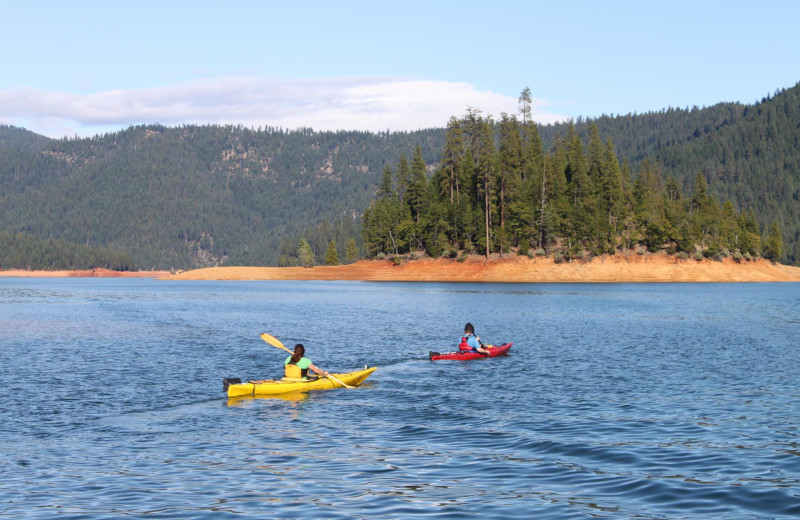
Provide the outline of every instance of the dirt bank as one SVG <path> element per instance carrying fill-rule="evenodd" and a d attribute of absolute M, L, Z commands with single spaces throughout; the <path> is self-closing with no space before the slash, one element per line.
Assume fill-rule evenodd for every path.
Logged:
<path fill-rule="evenodd" d="M 99 277 L 106 278 L 133 277 L 162 278 L 170 275 L 170 271 L 116 271 L 100 268 L 89 270 L 61 270 L 57 271 L 12 269 L 10 270 L 0 270 L 0 277 Z"/>
<path fill-rule="evenodd" d="M 800 267 L 785 266 L 764 260 L 737 262 L 729 257 L 721 261 L 681 259 L 663 254 L 619 255 L 598 257 L 587 262 L 555 263 L 552 258 L 507 257 L 487 260 L 482 257 L 474 257 L 461 262 L 449 259 L 424 259 L 405 262 L 398 266 L 391 261 L 364 260 L 345 266 L 286 267 L 221 267 L 194 270 L 164 277 L 170 280 L 343 280 L 390 281 L 483 282 L 606 282 L 610 283 L 633 282 L 767 282 L 800 281 Z"/>

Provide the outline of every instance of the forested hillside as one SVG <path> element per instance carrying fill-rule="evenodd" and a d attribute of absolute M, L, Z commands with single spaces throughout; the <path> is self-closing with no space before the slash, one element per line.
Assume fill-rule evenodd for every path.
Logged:
<path fill-rule="evenodd" d="M 678 109 L 672 108 L 653 113 L 612 117 L 606 116 L 593 120 L 579 122 L 575 126 L 576 131 L 587 143 L 590 125 L 595 124 L 603 137 L 612 139 L 621 161 L 627 161 L 634 170 L 644 159 L 649 158 L 659 166 L 661 179 L 674 176 L 684 192 L 690 192 L 698 172 L 702 172 L 707 180 L 710 194 L 720 202 L 730 200 L 738 211 L 749 209 L 755 211 L 762 234 L 766 234 L 772 220 L 776 220 L 782 231 L 784 244 L 781 262 L 800 265 L 800 83 L 789 89 L 781 90 L 753 105 L 724 103 L 705 108 Z M 541 127 L 545 145 L 552 145 L 556 135 L 564 135 L 563 127 Z"/>
<path fill-rule="evenodd" d="M 377 258 L 420 252 L 430 255 L 464 259 L 468 254 L 515 253 L 531 256 L 552 255 L 556 262 L 587 259 L 597 255 L 662 250 L 682 257 L 747 260 L 763 256 L 777 261 L 783 250 L 780 226 L 774 220 L 764 244 L 753 209 L 737 212 L 730 200 L 721 205 L 709 194 L 705 175 L 699 171 L 690 192 L 685 193 L 671 174 L 663 182 L 656 164 L 646 158 L 636 172 L 621 166 L 611 139 L 603 140 L 596 125 L 590 124 L 588 146 L 584 145 L 571 124 L 549 153 L 543 149 L 537 126 L 529 121 L 529 100 L 522 110 L 522 121 L 504 113 L 496 126 L 491 119 L 471 111 L 462 120 L 451 119 L 439 169 L 429 180 L 419 147 L 410 164 L 402 157 L 394 172 L 386 166 L 376 201 L 365 211 L 363 233 L 368 254 Z"/>
<path fill-rule="evenodd" d="M 151 124 L 91 138 L 52 140 L 15 127 L 0 126 L 0 248 L 9 248 L 8 236 L 23 237 L 27 248 L 53 248 L 56 240 L 82 247 L 74 251 L 103 251 L 104 259 L 116 255 L 142 269 L 182 269 L 219 264 L 282 265 L 301 263 L 299 244 L 301 237 L 310 245 L 314 263 L 323 263 L 332 241 L 342 262 L 349 242 L 354 239 L 362 255 L 366 253 L 361 232 L 362 213 L 376 198 L 387 166 L 394 176 L 403 161 L 430 180 L 448 167 L 443 161 L 448 130 L 444 128 L 400 133 L 328 132 L 223 126 L 188 126 L 171 128 Z M 751 105 L 722 104 L 700 109 L 668 109 L 654 113 L 599 118 L 568 125 L 538 126 L 543 161 L 563 161 L 570 142 L 588 157 L 597 146 L 589 132 L 593 126 L 606 154 L 609 139 L 623 176 L 630 174 L 632 186 L 641 172 L 646 172 L 653 189 L 662 194 L 671 175 L 683 198 L 693 195 L 699 172 L 708 183 L 707 193 L 720 208 L 729 199 L 736 215 L 756 224 L 762 245 L 766 243 L 773 219 L 783 233 L 782 262 L 799 263 L 800 255 L 800 85 Z M 498 153 L 513 118 L 525 123 L 523 114 L 511 114 L 488 125 Z M 559 222 L 579 225 L 562 212 Z M 493 226 L 506 216 L 495 213 Z"/>
<path fill-rule="evenodd" d="M 119 271 L 129 271 L 136 270 L 136 266 L 133 260 L 129 255 L 99 247 L 88 247 L 58 239 L 42 240 L 37 237 L 18 233 L 8 233 L 0 232 L 0 267 L 26 269 L 57 270 L 87 270 L 97 268 L 101 268 Z"/>
<path fill-rule="evenodd" d="M 277 263 L 282 250 L 285 262 L 293 261 L 285 251 L 297 252 L 297 238 L 306 234 L 318 262 L 323 260 L 329 241 L 334 240 L 339 251 L 345 251 L 348 241 L 355 237 L 360 244 L 360 213 L 374 195 L 375 181 L 387 159 L 394 161 L 418 144 L 430 150 L 431 162 L 438 151 L 437 132 L 378 134 L 351 132 L 284 131 L 279 129 L 252 130 L 239 127 L 191 126 L 176 128 L 141 126 L 89 139 L 50 140 L 43 145 L 39 136 L 5 126 L 0 134 L 0 230 L 116 250 L 130 254 L 139 268 L 187 268 L 224 264 L 268 265 Z"/>

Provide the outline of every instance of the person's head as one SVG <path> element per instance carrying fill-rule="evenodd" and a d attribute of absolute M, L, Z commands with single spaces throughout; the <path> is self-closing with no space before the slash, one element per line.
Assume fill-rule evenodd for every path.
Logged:
<path fill-rule="evenodd" d="M 294 348 L 294 352 L 290 361 L 290 363 L 295 364 L 301 359 L 304 355 L 305 350 L 303 345 L 301 344 L 296 344 Z"/>
<path fill-rule="evenodd" d="M 465 326 L 465 333 L 470 334 L 474 334 L 474 328 L 472 324 L 471 323 L 467 323 Z"/>

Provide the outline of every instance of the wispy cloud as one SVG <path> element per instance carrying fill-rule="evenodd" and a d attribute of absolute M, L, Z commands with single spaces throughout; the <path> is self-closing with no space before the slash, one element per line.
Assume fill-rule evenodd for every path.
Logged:
<path fill-rule="evenodd" d="M 479 89 L 467 83 L 390 78 L 342 78 L 293 80 L 252 77 L 228 77 L 195 81 L 157 88 L 107 91 L 89 94 L 77 94 L 22 88 L 0 90 L 0 122 L 22 127 L 50 137 L 85 136 L 121 129 L 133 124 L 158 123 L 167 125 L 194 124 L 239 124 L 249 127 L 269 126 L 290 129 L 309 127 L 319 130 L 337 130 L 400 131 L 445 126 L 451 116 L 461 117 L 469 106 L 496 117 L 503 112 L 511 114 L 518 112 L 517 98 Z M 540 123 L 563 122 L 567 117 L 546 111 L 549 104 L 543 100 L 533 99 L 533 118 Z"/>

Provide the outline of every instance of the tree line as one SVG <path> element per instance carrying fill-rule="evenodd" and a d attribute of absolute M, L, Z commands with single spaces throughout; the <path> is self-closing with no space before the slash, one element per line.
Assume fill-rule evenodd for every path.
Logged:
<path fill-rule="evenodd" d="M 782 254 L 781 227 L 774 220 L 763 242 L 756 214 L 752 209 L 737 211 L 730 200 L 721 205 L 709 192 L 704 172 L 697 172 L 690 192 L 684 193 L 674 175 L 662 176 L 660 164 L 646 157 L 635 171 L 627 161 L 620 162 L 611 138 L 603 139 L 596 124 L 589 124 L 587 143 L 578 135 L 573 124 L 567 125 L 565 134 L 556 136 L 551 148 L 546 152 L 537 126 L 531 119 L 531 90 L 524 89 L 519 99 L 519 114 L 502 114 L 498 122 L 470 107 L 462 118 L 450 118 L 438 167 L 429 175 L 419 147 L 409 162 L 403 155 L 393 169 L 385 165 L 375 201 L 365 210 L 363 224 L 364 245 L 370 257 L 405 254 L 418 251 L 435 257 L 474 253 L 485 255 L 515 253 L 531 255 L 552 254 L 563 260 L 634 250 L 665 251 L 694 258 L 735 256 L 738 260 L 762 255 L 776 261 Z"/>
<path fill-rule="evenodd" d="M 37 237 L 21 233 L 6 233 L 0 232 L 0 269 L 57 270 L 88 270 L 96 268 L 102 268 L 120 271 L 130 271 L 138 269 L 130 254 L 103 248 L 96 248 L 67 242 L 59 239 L 43 240 Z"/>
<path fill-rule="evenodd" d="M 748 105 L 736 103 L 577 120 L 569 124 L 533 125 L 523 99 L 517 114 L 492 119 L 473 109 L 443 127 L 410 132 L 325 132 L 212 125 L 140 125 L 90 138 L 50 139 L 19 128 L 0 125 L 0 233 L 28 235 L 44 242 L 55 240 L 128 254 L 141 269 L 185 269 L 218 265 L 302 265 L 298 245 L 305 238 L 317 263 L 326 262 L 332 240 L 340 263 L 348 261 L 347 246 L 354 239 L 359 256 L 419 250 L 434 254 L 465 252 L 545 251 L 572 257 L 606 250 L 656 247 L 661 233 L 666 248 L 692 255 L 686 241 L 694 240 L 705 254 L 747 253 L 750 235 L 759 234 L 762 254 L 774 255 L 778 245 L 767 247 L 770 235 L 784 237 L 779 261 L 800 264 L 800 84 Z M 722 202 L 731 201 L 737 221 L 749 220 L 747 231 L 740 222 L 732 242 L 719 239 L 731 225 L 719 229 L 698 224 L 698 207 L 690 204 L 701 172 L 714 212 L 729 214 Z M 376 203 L 388 193 L 404 203 L 393 209 L 388 202 Z M 375 232 L 390 245 L 376 246 Z M 388 167 L 391 184 L 381 183 Z"/>

